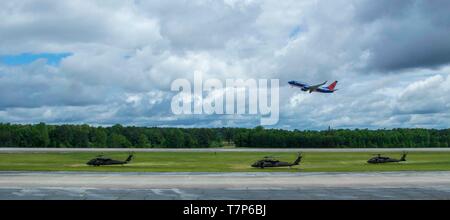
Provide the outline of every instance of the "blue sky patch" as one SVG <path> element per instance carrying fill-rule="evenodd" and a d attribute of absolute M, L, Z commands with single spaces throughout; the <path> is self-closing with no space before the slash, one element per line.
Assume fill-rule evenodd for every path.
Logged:
<path fill-rule="evenodd" d="M 298 36 L 299 33 L 303 31 L 303 29 L 299 26 L 295 26 L 297 27 L 294 27 L 291 31 L 289 35 L 290 38 L 296 38 L 294 37 Z"/>
<path fill-rule="evenodd" d="M 31 63 L 39 59 L 45 59 L 47 60 L 47 64 L 55 66 L 59 65 L 60 61 L 65 58 L 72 55 L 72 53 L 35 53 L 37 54 L 29 53 L 21 53 L 23 54 L 13 55 L 0 55 L 0 61 L 2 64 L 11 65 L 23 65 Z"/>

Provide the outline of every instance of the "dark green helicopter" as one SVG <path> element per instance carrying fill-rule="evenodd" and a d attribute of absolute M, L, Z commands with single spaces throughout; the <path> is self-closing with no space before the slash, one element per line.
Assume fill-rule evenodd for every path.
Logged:
<path fill-rule="evenodd" d="M 395 159 L 388 157 L 381 156 L 381 154 L 377 154 L 375 157 L 371 158 L 367 161 L 367 163 L 376 164 L 380 163 L 384 163 L 399 162 L 406 161 L 406 159 L 407 153 L 403 153 L 402 157 L 399 159 Z"/>
<path fill-rule="evenodd" d="M 115 160 L 112 159 L 104 156 L 103 154 L 99 155 L 96 157 L 88 161 L 86 164 L 91 166 L 95 166 L 112 165 L 121 165 L 129 163 L 133 158 L 134 157 L 133 154 L 130 153 L 126 160 L 125 161 Z"/>
<path fill-rule="evenodd" d="M 264 159 L 257 161 L 251 165 L 253 167 L 262 169 L 266 167 L 290 167 L 295 166 L 300 164 L 302 158 L 302 154 L 300 153 L 298 153 L 297 158 L 293 163 L 285 162 L 277 160 L 272 157 L 264 157 Z"/>

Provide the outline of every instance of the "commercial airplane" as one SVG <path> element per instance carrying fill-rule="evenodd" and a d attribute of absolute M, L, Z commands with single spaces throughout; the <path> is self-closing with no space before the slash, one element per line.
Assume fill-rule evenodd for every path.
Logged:
<path fill-rule="evenodd" d="M 301 88 L 302 91 L 309 91 L 309 93 L 315 92 L 326 93 L 332 93 L 338 89 L 335 89 L 335 87 L 338 82 L 339 81 L 335 81 L 328 86 L 326 87 L 321 87 L 327 83 L 327 81 L 326 81 L 323 83 L 315 85 L 310 85 L 306 83 L 295 81 L 289 81 L 288 83 L 293 87 L 297 87 Z"/>

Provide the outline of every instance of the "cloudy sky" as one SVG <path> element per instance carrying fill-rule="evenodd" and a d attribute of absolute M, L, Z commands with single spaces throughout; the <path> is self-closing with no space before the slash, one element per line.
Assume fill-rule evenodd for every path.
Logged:
<path fill-rule="evenodd" d="M 259 124 L 259 117 L 251 116 L 198 115 L 182 116 L 172 114 L 170 102 L 174 94 L 170 89 L 171 82 L 178 78 L 192 78 L 194 72 L 201 72 L 205 78 L 217 78 L 223 80 L 230 78 L 271 78 L 280 80 L 280 121 L 273 127 L 289 129 L 326 129 L 329 125 L 335 128 L 381 128 L 408 127 L 447 128 L 450 123 L 450 1 L 362 0 L 331 1 L 297 0 L 169 0 L 89 0 L 81 1 L 27 0 L 2 0 L 0 6 L 0 122 L 21 123 L 44 122 L 54 124 L 64 123 L 102 125 L 122 124 L 145 126 L 218 127 L 224 126 L 253 127 Z M 338 90 L 335 94 L 304 93 L 287 85 L 288 80 L 299 80 L 315 83 L 339 80 Z"/>

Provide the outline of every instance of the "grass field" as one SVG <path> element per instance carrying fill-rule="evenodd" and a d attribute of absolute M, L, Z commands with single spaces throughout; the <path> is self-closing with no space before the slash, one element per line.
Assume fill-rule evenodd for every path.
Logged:
<path fill-rule="evenodd" d="M 297 154 L 281 152 L 277 153 L 251 152 L 222 152 L 218 153 L 202 152 L 145 152 L 135 154 L 135 158 L 130 164 L 113 166 L 91 167 L 84 164 L 90 159 L 96 156 L 96 153 L 76 153 L 0 153 L 0 171 L 101 171 L 124 172 L 258 172 L 262 171 L 305 172 L 339 172 L 392 171 L 450 171 L 450 152 L 418 152 L 408 153 L 407 162 L 386 164 L 367 164 L 366 160 L 373 156 L 369 153 L 315 152 L 305 153 L 301 165 L 291 168 L 269 168 L 261 169 L 249 167 L 251 163 L 267 155 L 273 155 L 279 160 L 292 162 Z M 128 154 L 115 152 L 106 155 L 114 159 L 124 160 Z M 387 153 L 383 155 L 399 158 L 401 153 Z"/>

